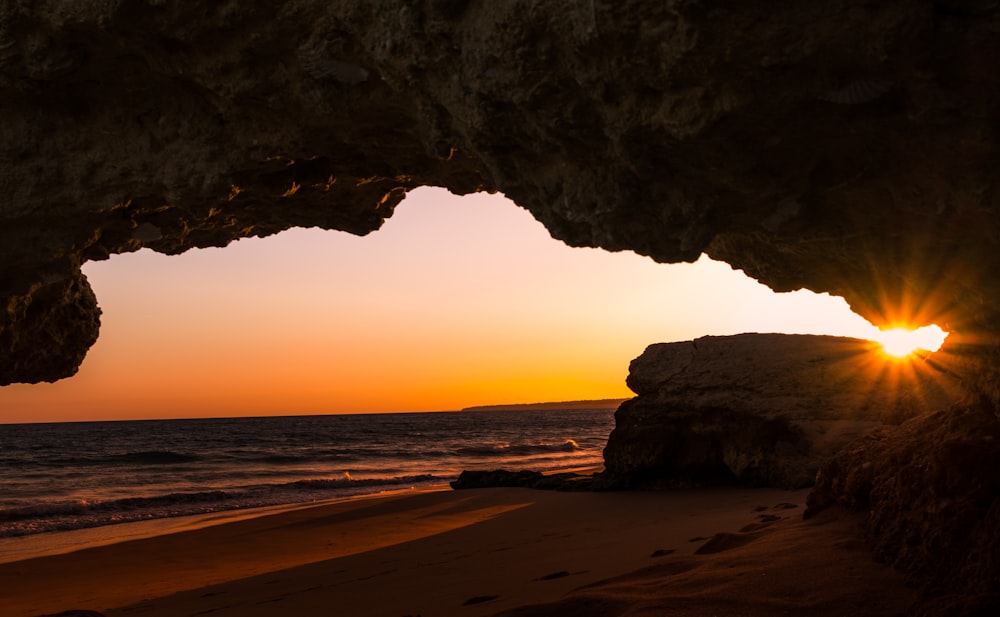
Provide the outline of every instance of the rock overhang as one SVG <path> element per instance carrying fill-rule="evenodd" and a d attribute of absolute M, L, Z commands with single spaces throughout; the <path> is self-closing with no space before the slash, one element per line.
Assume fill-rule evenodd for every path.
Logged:
<path fill-rule="evenodd" d="M 79 270 L 84 262 L 146 247 L 169 254 L 305 225 L 365 234 L 378 228 L 409 188 L 440 185 L 456 193 L 501 190 L 568 244 L 632 250 L 663 262 L 693 261 L 702 253 L 727 262 L 779 291 L 803 288 L 844 296 L 855 310 L 874 322 L 936 322 L 953 332 L 952 347 L 969 344 L 978 386 L 989 391 L 1000 319 L 998 186 L 1000 97 L 1000 7 L 985 1 L 807 1 L 778 6 L 761 2 L 565 2 L 453 0 L 255 4 L 226 1 L 197 6 L 124 0 L 0 6 L 0 105 L 6 119 L 0 131 L 0 184 L 6 188 L 0 217 L 0 382 L 53 380 L 73 373 L 96 336 L 100 312 Z"/>

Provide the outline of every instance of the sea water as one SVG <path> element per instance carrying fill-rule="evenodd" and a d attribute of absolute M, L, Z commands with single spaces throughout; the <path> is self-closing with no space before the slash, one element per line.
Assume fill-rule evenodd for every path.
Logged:
<path fill-rule="evenodd" d="M 446 483 L 466 469 L 528 469 L 547 471 L 602 464 L 602 450 L 613 427 L 613 409 L 580 409 L 378 414 L 0 425 L 0 538 L 134 521 L 353 496 Z"/>

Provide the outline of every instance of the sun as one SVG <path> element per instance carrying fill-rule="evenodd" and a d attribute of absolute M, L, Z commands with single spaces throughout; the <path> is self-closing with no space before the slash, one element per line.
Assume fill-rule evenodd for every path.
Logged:
<path fill-rule="evenodd" d="M 935 324 L 915 329 L 897 328 L 882 330 L 875 335 L 874 339 L 881 344 L 885 353 L 898 358 L 905 358 L 919 350 L 933 352 L 939 349 L 948 334 Z"/>

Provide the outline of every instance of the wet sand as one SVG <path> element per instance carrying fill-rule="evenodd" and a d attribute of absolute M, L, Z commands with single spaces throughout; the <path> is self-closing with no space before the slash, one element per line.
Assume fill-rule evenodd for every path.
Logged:
<path fill-rule="evenodd" d="M 417 491 L 278 511 L 224 516 L 215 522 L 208 517 L 148 527 L 148 531 L 117 535 L 133 539 L 0 564 L 0 605 L 10 617 L 48 614 L 73 609 L 99 610 L 111 617 L 334 615 L 403 617 L 411 616 L 558 615 L 652 614 L 689 615 L 902 615 L 914 598 L 897 573 L 875 563 L 860 539 L 859 520 L 836 510 L 804 523 L 801 518 L 806 492 L 765 489 L 724 489 L 659 492 L 569 493 L 500 487 L 496 489 Z"/>

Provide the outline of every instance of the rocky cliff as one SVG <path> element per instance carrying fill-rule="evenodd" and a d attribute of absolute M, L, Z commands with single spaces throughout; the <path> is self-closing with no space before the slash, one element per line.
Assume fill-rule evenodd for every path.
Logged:
<path fill-rule="evenodd" d="M 911 320 L 940 323 L 971 360 L 969 374 L 981 390 L 993 391 L 994 336 L 1000 329 L 998 178 L 1000 8 L 992 0 L 809 0 L 793 3 L 608 0 L 408 0 L 173 3 L 160 0 L 95 0 L 24 2 L 2 0 L 0 9 L 0 307 L 0 383 L 57 379 L 72 373 L 98 332 L 99 310 L 78 273 L 81 263 L 146 246 L 168 254 L 303 225 L 365 233 L 377 229 L 410 187 L 428 184 L 458 192 L 502 190 L 568 244 L 633 250 L 665 262 L 690 261 L 705 253 L 734 265 L 779 291 L 803 287 L 845 296 L 855 309 L 876 322 Z"/>
<path fill-rule="evenodd" d="M 692 341 L 651 345 L 631 363 L 627 383 L 638 396 L 622 404 L 615 414 L 616 423 L 604 452 L 607 473 L 617 485 L 696 486 L 734 483 L 789 488 L 812 486 L 820 466 L 848 443 L 875 428 L 948 407 L 963 395 L 949 368 L 948 354 L 898 359 L 886 355 L 877 343 L 844 337 L 768 334 L 746 334 L 737 336 L 703 337 Z"/>

